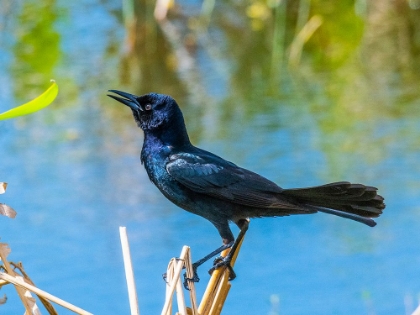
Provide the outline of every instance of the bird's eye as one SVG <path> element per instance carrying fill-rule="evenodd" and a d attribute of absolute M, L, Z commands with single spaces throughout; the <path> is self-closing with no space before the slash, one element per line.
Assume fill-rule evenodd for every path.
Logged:
<path fill-rule="evenodd" d="M 148 111 L 152 109 L 152 105 L 150 104 L 146 104 L 145 107 L 146 110 Z"/>

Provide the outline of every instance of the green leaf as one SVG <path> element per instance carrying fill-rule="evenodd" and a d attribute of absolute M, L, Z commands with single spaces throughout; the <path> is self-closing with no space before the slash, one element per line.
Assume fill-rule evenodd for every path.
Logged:
<path fill-rule="evenodd" d="M 0 120 L 11 119 L 20 116 L 27 115 L 40 110 L 51 104 L 56 97 L 58 93 L 58 86 L 53 79 L 51 86 L 42 94 L 36 98 L 24 104 L 9 110 L 0 114 Z"/>

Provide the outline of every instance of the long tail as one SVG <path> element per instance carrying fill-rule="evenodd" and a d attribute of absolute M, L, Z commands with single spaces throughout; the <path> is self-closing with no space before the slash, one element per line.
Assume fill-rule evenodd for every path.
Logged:
<path fill-rule="evenodd" d="M 370 218 L 379 217 L 385 207 L 384 198 L 377 194 L 377 188 L 360 184 L 354 184 L 347 182 L 336 182 L 325 185 L 313 187 L 296 189 L 287 189 L 283 190 L 282 194 L 293 197 L 293 198 L 311 208 L 318 211 L 331 214 L 350 219 L 363 223 L 369 226 L 375 226 L 376 222 Z"/>

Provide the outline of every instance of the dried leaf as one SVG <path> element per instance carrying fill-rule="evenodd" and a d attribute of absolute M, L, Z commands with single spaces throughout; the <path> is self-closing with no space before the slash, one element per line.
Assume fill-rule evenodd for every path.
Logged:
<path fill-rule="evenodd" d="M 0 260 L 1 262 L 1 258 L 2 256 L 5 260 L 6 258 L 9 254 L 10 254 L 11 250 L 9 246 L 7 245 L 9 244 L 4 243 L 0 243 Z"/>
<path fill-rule="evenodd" d="M 4 182 L 0 182 L 0 194 L 4 194 L 5 192 L 7 187 L 7 183 Z"/>
<path fill-rule="evenodd" d="M 0 203 L 0 215 L 2 215 L 6 216 L 10 218 L 15 218 L 17 213 L 16 212 L 16 211 L 7 205 L 2 203 Z"/>
<path fill-rule="evenodd" d="M 36 98 L 24 104 L 9 110 L 0 114 L 0 120 L 8 119 L 13 118 L 20 116 L 27 115 L 42 109 L 52 103 L 52 102 L 56 97 L 58 93 L 58 85 L 52 79 L 52 85 L 42 94 Z"/>

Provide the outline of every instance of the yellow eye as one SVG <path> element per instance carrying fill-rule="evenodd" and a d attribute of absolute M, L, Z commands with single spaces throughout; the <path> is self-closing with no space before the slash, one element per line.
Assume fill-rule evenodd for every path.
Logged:
<path fill-rule="evenodd" d="M 151 110 L 152 107 L 151 104 L 146 104 L 145 107 L 146 110 Z"/>

